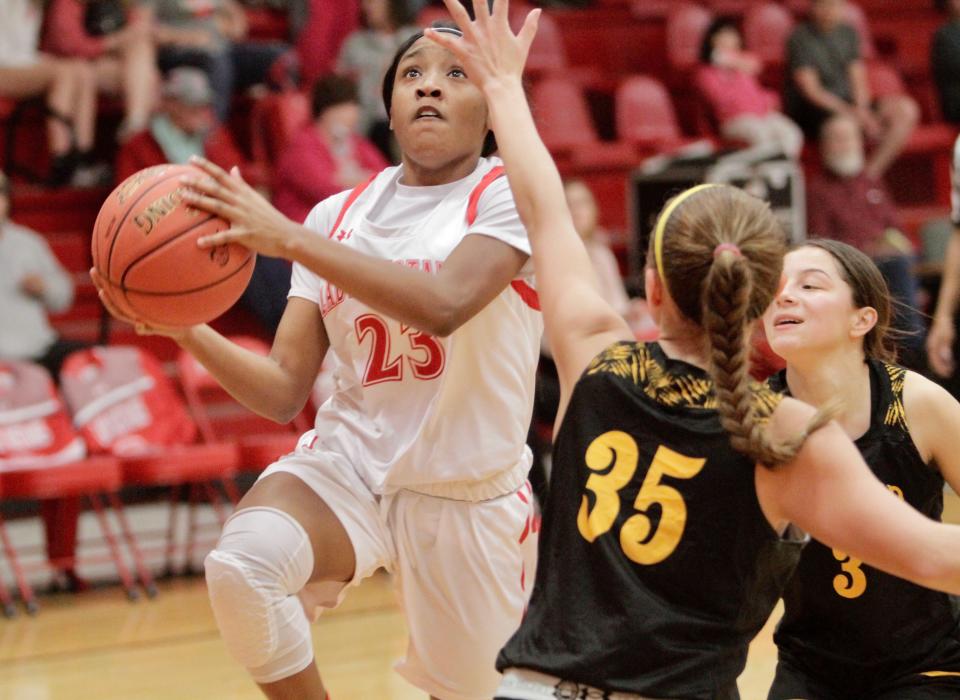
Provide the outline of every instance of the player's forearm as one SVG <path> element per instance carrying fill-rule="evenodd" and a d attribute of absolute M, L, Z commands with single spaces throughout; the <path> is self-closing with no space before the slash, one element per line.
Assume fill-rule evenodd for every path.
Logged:
<path fill-rule="evenodd" d="M 952 323 L 955 314 L 960 293 L 960 226 L 954 230 L 949 240 L 944 261 L 943 274 L 934 317 L 935 321 Z"/>
<path fill-rule="evenodd" d="M 235 344 L 207 325 L 199 325 L 186 330 L 184 334 L 173 339 L 206 368 L 217 382 L 236 400 L 254 412 L 278 423 L 287 423 L 303 409 L 312 385 L 299 382 L 282 368 L 274 359 L 257 354 Z"/>
<path fill-rule="evenodd" d="M 451 334 L 465 319 L 460 312 L 464 306 L 456 288 L 443 284 L 436 275 L 412 269 L 396 262 L 375 258 L 319 236 L 302 226 L 297 226 L 289 237 L 288 258 L 299 263 L 352 297 L 392 318 L 429 334 L 442 337 Z"/>

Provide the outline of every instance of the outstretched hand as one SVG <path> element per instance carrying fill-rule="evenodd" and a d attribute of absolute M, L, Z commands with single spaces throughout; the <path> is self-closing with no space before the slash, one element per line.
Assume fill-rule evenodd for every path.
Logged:
<path fill-rule="evenodd" d="M 294 224 L 258 192 L 244 181 L 236 167 L 229 173 L 210 161 L 199 157 L 192 157 L 190 162 L 205 172 L 207 177 L 184 176 L 183 182 L 188 188 L 182 199 L 190 206 L 220 217 L 230 222 L 230 229 L 198 238 L 198 247 L 207 248 L 232 243 L 237 243 L 255 252 L 274 257 L 288 257 L 291 238 L 295 235 L 292 230 Z"/>
<path fill-rule="evenodd" d="M 458 37 L 450 33 L 428 29 L 424 32 L 426 36 L 458 57 L 471 80 L 482 90 L 487 90 L 499 82 L 513 79 L 519 81 L 533 40 L 536 33 L 540 10 L 535 8 L 527 16 L 519 33 L 514 34 L 509 25 L 508 18 L 509 0 L 494 0 L 492 14 L 486 0 L 473 0 L 475 19 L 471 21 L 467 12 L 458 0 L 444 0 L 445 5 L 462 32 L 464 37 Z"/>

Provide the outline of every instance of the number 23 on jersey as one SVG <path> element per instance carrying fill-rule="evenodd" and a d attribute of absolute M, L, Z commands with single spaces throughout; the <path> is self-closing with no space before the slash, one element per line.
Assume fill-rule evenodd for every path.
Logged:
<path fill-rule="evenodd" d="M 662 445 L 657 448 L 633 505 L 636 512 L 623 523 L 620 530 L 620 544 L 625 555 L 637 564 L 650 565 L 661 562 L 671 555 L 681 541 L 687 518 L 686 504 L 679 490 L 661 482 L 665 476 L 681 479 L 691 479 L 701 471 L 707 459 L 686 457 Z M 620 431 L 609 431 L 594 439 L 586 451 L 585 464 L 592 472 L 584 487 L 595 495 L 594 507 L 590 509 L 588 494 L 583 494 L 577 520 L 579 532 L 589 543 L 610 530 L 619 514 L 621 503 L 619 491 L 630 483 L 638 467 L 639 451 L 636 441 L 627 433 Z M 660 506 L 660 518 L 655 528 L 649 511 L 654 504 Z"/>

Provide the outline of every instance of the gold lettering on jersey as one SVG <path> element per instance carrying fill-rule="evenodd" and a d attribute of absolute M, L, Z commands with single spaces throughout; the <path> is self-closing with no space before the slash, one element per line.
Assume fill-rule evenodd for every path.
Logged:
<path fill-rule="evenodd" d="M 661 445 L 657 450 L 634 503 L 637 514 L 630 517 L 622 526 L 620 536 L 621 547 L 628 558 L 639 564 L 650 565 L 661 562 L 671 555 L 681 541 L 687 519 L 687 508 L 681 493 L 674 487 L 662 483 L 663 477 L 668 476 L 678 479 L 691 479 L 701 472 L 707 459 L 687 457 Z M 654 504 L 660 505 L 660 519 L 655 531 L 648 513 Z"/>
<path fill-rule="evenodd" d="M 344 301 L 350 297 L 341 289 L 332 283 L 324 282 L 321 288 L 318 304 L 320 308 L 321 316 L 324 318 Z M 396 259 L 391 262 L 430 274 L 437 274 L 443 265 L 440 261 L 425 259 Z"/>
<path fill-rule="evenodd" d="M 862 567 L 863 562 L 838 549 L 832 549 L 832 553 L 835 559 L 841 563 L 841 572 L 834 577 L 833 588 L 838 595 L 847 599 L 855 599 L 863 595 L 867 587 L 867 580 Z M 890 484 L 886 487 L 899 498 L 905 501 L 902 489 L 895 485 Z"/>
<path fill-rule="evenodd" d="M 585 464 L 593 472 L 586 481 L 585 488 L 594 494 L 594 507 L 590 509 L 588 496 L 583 494 L 577 520 L 578 528 L 581 534 L 588 542 L 592 542 L 611 528 L 619 512 L 620 506 L 619 491 L 629 483 L 637 468 L 639 452 L 636 442 L 629 434 L 619 431 L 610 431 L 593 440 L 586 451 Z"/>
<path fill-rule="evenodd" d="M 182 200 L 183 188 L 178 188 L 154 201 L 143 211 L 132 219 L 135 225 L 142 231 L 144 235 L 149 235 L 156 226 L 158 222 L 175 210 Z"/>
<path fill-rule="evenodd" d="M 638 564 L 652 565 L 663 561 L 673 553 L 682 539 L 687 519 L 687 507 L 682 495 L 676 488 L 662 482 L 664 478 L 693 479 L 703 468 L 707 459 L 687 457 L 662 445 L 657 448 L 633 505 L 636 512 L 623 523 L 619 536 L 621 549 L 628 558 Z M 608 431 L 592 441 L 585 454 L 585 464 L 591 471 L 584 488 L 593 494 L 593 508 L 587 493 L 582 496 L 577 522 L 579 532 L 589 543 L 609 531 L 615 522 L 621 508 L 620 491 L 629 484 L 638 468 L 639 450 L 634 438 L 623 431 Z M 653 506 L 659 506 L 660 518 L 655 527 L 650 515 Z"/>

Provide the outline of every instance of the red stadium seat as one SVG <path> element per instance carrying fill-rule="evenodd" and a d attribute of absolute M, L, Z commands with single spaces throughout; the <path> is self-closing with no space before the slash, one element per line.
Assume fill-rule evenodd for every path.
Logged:
<path fill-rule="evenodd" d="M 204 367 L 188 353 L 182 351 L 177 361 L 180 378 L 189 408 L 197 423 L 204 442 L 211 443 L 228 440 L 237 441 L 240 449 L 240 469 L 259 471 L 295 448 L 300 435 L 310 427 L 306 414 L 302 412 L 288 425 L 280 425 L 254 413 L 240 404 L 227 393 Z M 251 351 L 264 356 L 269 354 L 269 347 L 261 340 L 246 335 L 232 338 L 237 344 Z"/>
<path fill-rule="evenodd" d="M 44 559 L 36 565 L 42 569 L 54 564 L 61 568 L 72 568 L 78 561 L 113 561 L 129 599 L 134 600 L 139 596 L 135 581 L 127 565 L 107 516 L 107 511 L 112 511 L 120 525 L 120 529 L 142 585 L 150 597 L 156 596 L 156 587 L 131 530 L 118 495 L 122 480 L 120 463 L 116 458 L 109 456 L 93 456 L 82 460 L 57 466 L 3 472 L 0 476 L 0 489 L 6 498 L 41 500 L 57 500 L 71 498 L 81 498 L 89 504 L 95 514 L 109 552 L 107 556 L 79 558 L 75 556 L 68 561 L 48 562 Z M 37 610 L 35 600 L 23 574 L 23 570 L 13 557 L 13 548 L 0 530 L 0 536 L 4 537 L 4 547 L 15 573 L 20 591 L 29 612 Z"/>
<path fill-rule="evenodd" d="M 580 87 L 576 83 L 559 78 L 547 78 L 535 84 L 531 92 L 533 111 L 540 134 L 548 148 L 558 157 L 562 164 L 573 163 L 586 166 L 598 166 L 623 167 L 636 159 L 631 145 L 624 143 L 606 143 L 600 140 L 592 120 L 587 102 Z"/>
<path fill-rule="evenodd" d="M 681 1 L 672 9 L 667 17 L 666 32 L 666 45 L 668 62 L 671 68 L 678 76 L 687 73 L 699 63 L 699 56 L 702 39 L 712 19 L 711 13 L 702 6 Z"/>
<path fill-rule="evenodd" d="M 795 20 L 791 13 L 781 5 L 775 2 L 762 2 L 753 5 L 746 12 L 743 19 L 743 32 L 745 48 L 758 56 L 765 64 L 782 65 L 785 60 L 786 43 L 795 25 Z"/>
<path fill-rule="evenodd" d="M 616 93 L 616 125 L 619 138 L 651 151 L 669 151 L 690 142 L 682 133 L 670 95 L 664 85 L 655 78 L 644 75 L 637 75 L 626 78 L 619 86 Z"/>
<path fill-rule="evenodd" d="M 575 83 L 559 78 L 548 78 L 536 83 L 531 92 L 534 113 L 541 136 L 549 149 L 553 150 L 564 151 L 583 146 L 590 146 L 600 141 L 592 120 L 587 103 L 579 87 Z"/>
<path fill-rule="evenodd" d="M 637 19 L 646 20 L 659 20 L 667 17 L 671 10 L 675 5 L 676 0 L 633 0 L 631 7 L 631 15 Z"/>
<path fill-rule="evenodd" d="M 900 74 L 888 63 L 878 60 L 866 61 L 867 76 L 871 95 L 876 98 L 894 95 L 903 95 L 908 93 Z"/>

